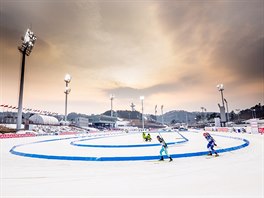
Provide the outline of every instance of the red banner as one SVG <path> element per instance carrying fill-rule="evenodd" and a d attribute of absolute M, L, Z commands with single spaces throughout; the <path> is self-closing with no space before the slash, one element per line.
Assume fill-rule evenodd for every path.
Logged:
<path fill-rule="evenodd" d="M 259 133 L 264 134 L 264 128 L 259 128 L 258 131 L 259 129 Z"/>

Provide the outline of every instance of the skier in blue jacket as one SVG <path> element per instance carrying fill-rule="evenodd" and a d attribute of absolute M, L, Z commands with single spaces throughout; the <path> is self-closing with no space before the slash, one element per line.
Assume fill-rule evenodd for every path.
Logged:
<path fill-rule="evenodd" d="M 157 137 L 158 140 L 162 146 L 161 150 L 160 151 L 160 158 L 161 156 L 160 161 L 163 161 L 164 159 L 164 158 L 162 153 L 165 152 L 165 153 L 168 157 L 170 160 L 168 161 L 172 161 L 173 160 L 168 153 L 167 147 L 168 149 L 168 147 L 166 143 L 162 137 L 158 136 Z"/>
<path fill-rule="evenodd" d="M 209 151 L 208 155 L 212 155 L 212 152 L 214 152 L 216 157 L 220 155 L 214 150 L 214 146 L 217 146 L 213 137 L 207 132 L 206 132 L 204 133 L 203 134 L 203 135 L 206 139 L 208 142 L 207 147 Z"/>

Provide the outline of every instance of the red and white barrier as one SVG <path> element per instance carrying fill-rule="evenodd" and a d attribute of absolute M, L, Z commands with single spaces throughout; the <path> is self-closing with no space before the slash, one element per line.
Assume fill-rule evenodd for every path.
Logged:
<path fill-rule="evenodd" d="M 79 134 L 77 132 L 60 132 L 59 135 L 72 135 Z"/>
<path fill-rule="evenodd" d="M 258 129 L 259 131 L 259 133 L 264 134 L 264 127 Z"/>
<path fill-rule="evenodd" d="M 33 134 L 14 134 L 16 133 L 12 134 L 8 133 L 9 134 L 2 134 L 0 135 L 0 139 L 10 138 L 14 138 L 29 137 L 33 137 L 37 135 Z"/>

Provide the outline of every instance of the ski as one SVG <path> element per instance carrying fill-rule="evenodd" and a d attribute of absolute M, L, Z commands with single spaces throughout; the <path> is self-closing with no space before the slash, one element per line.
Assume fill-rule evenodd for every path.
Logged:
<path fill-rule="evenodd" d="M 175 161 L 171 160 L 173 161 L 167 160 L 161 160 L 153 161 L 155 160 L 152 160 L 148 161 L 144 161 L 147 162 L 151 162 L 155 164 L 164 163 L 171 163 Z"/>
<path fill-rule="evenodd" d="M 206 155 L 206 159 L 210 159 L 220 157 L 220 155 Z"/>
<path fill-rule="evenodd" d="M 165 161 L 154 161 L 154 164 L 167 163 L 172 163 L 174 161 L 163 160 Z"/>

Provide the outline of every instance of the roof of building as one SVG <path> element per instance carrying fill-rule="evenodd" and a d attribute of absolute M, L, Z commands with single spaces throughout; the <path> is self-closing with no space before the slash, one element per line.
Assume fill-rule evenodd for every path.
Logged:
<path fill-rule="evenodd" d="M 35 114 L 28 119 L 35 124 L 47 124 L 54 125 L 59 124 L 58 119 L 54 117 L 45 115 Z"/>
<path fill-rule="evenodd" d="M 116 122 L 117 118 L 118 117 L 114 117 L 103 115 L 91 115 L 93 116 L 89 116 L 89 119 L 91 123 L 99 123 L 112 124 Z"/>

